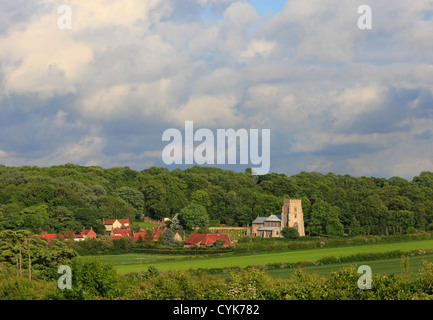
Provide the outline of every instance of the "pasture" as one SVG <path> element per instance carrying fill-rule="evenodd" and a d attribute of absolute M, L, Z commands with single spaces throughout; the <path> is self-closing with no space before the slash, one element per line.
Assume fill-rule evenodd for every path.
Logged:
<path fill-rule="evenodd" d="M 326 257 L 343 257 L 357 254 L 378 253 L 382 253 L 400 250 L 406 252 L 414 250 L 428 250 L 433 249 L 433 240 L 421 240 L 414 241 L 380 244 L 373 244 L 331 248 L 327 248 L 287 251 L 283 252 L 236 255 L 232 254 L 214 256 L 210 255 L 206 256 L 193 256 L 141 254 L 106 255 L 100 256 L 104 262 L 114 262 L 119 274 L 135 273 L 139 273 L 141 269 L 144 271 L 151 265 L 161 271 L 178 270 L 219 268 L 236 267 L 245 267 L 253 265 L 265 265 L 273 263 L 284 263 L 313 262 Z M 376 260 L 377 264 L 376 269 L 386 273 L 394 273 L 400 269 L 399 259 L 390 259 L 395 261 Z M 333 268 L 335 271 L 337 265 L 314 267 L 327 272 Z M 414 261 L 421 262 L 421 257 L 417 257 Z M 277 270 L 271 270 L 275 275 L 278 273 Z M 279 270 L 284 273 L 288 270 Z M 367 264 L 365 261 L 361 264 Z"/>

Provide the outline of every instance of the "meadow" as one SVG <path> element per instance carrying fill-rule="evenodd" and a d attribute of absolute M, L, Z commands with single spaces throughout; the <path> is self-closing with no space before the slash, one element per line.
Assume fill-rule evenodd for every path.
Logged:
<path fill-rule="evenodd" d="M 103 261 L 108 262 L 112 262 L 116 267 L 119 274 L 138 273 L 142 270 L 146 270 L 151 265 L 162 271 L 178 270 L 199 269 L 221 268 L 254 266 L 281 263 L 314 262 L 327 257 L 342 257 L 358 254 L 383 253 L 395 251 L 399 250 L 405 252 L 416 250 L 429 250 L 433 249 L 433 240 L 420 240 L 414 241 L 391 243 L 360 245 L 343 247 L 300 250 L 296 250 L 272 253 L 243 254 L 241 255 L 228 254 L 215 256 L 211 255 L 203 256 L 171 255 L 139 254 L 106 255 L 100 256 Z M 370 263 L 372 268 L 384 273 L 395 273 L 401 271 L 400 263 L 400 259 L 390 259 L 388 260 L 363 261 L 362 264 L 366 264 Z M 344 264 L 334 264 L 336 265 L 316 266 L 313 267 L 323 273 L 328 273 L 332 270 L 340 267 Z M 270 273 L 277 276 L 279 271 L 283 274 L 287 274 L 287 270 L 269 270 Z M 414 262 L 413 268 L 421 262 L 421 256 L 411 258 Z M 423 258 L 432 258 L 431 254 Z"/>
<path fill-rule="evenodd" d="M 403 270 L 400 258 L 395 258 L 393 259 L 388 259 L 370 260 L 354 263 L 341 263 L 326 265 L 305 267 L 304 269 L 310 272 L 316 272 L 320 275 L 327 277 L 331 276 L 331 273 L 346 267 L 353 266 L 358 267 L 361 265 L 368 265 L 371 269 L 373 274 L 380 275 L 391 275 L 393 274 L 401 276 L 405 276 L 405 271 Z M 423 260 L 430 262 L 433 262 L 433 254 L 418 256 L 411 256 L 409 259 L 409 264 L 408 271 L 410 279 L 415 279 L 421 268 Z M 291 277 L 296 270 L 296 268 L 288 268 L 284 269 L 279 269 L 267 270 L 267 273 L 273 277 L 276 277 L 285 279 Z"/>

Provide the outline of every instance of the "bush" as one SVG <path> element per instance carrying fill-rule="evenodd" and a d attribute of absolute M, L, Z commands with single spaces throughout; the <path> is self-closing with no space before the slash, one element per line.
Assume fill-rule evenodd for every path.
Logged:
<path fill-rule="evenodd" d="M 300 237 L 299 233 L 295 228 L 289 227 L 284 227 L 281 231 L 282 236 L 288 239 L 298 239 Z"/>
<path fill-rule="evenodd" d="M 37 279 L 30 279 L 23 277 L 19 277 L 3 271 L 0 277 L 0 300 L 44 300 L 48 299 L 51 294 L 55 289 L 56 285 L 54 281 L 45 281 Z"/>
<path fill-rule="evenodd" d="M 62 290 L 57 288 L 54 292 L 52 296 L 53 299 L 77 300 L 112 299 L 122 297 L 128 289 L 128 285 L 125 279 L 119 277 L 113 264 L 103 263 L 99 258 L 75 258 L 72 262 L 71 266 L 72 274 L 72 289 L 66 289 Z"/>

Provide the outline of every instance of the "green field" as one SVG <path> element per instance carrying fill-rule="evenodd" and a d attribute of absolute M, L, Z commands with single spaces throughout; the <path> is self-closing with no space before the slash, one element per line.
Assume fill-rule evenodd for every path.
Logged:
<path fill-rule="evenodd" d="M 339 257 L 365 253 L 381 253 L 399 250 L 404 251 L 433 249 L 433 240 L 422 240 L 416 241 L 380 244 L 375 244 L 341 247 L 290 251 L 274 253 L 265 253 L 242 255 L 208 256 L 190 256 L 168 255 L 140 254 L 108 255 L 100 256 L 105 262 L 113 262 L 116 266 L 119 273 L 123 274 L 136 272 L 140 272 L 141 267 L 140 260 L 144 271 L 148 266 L 152 265 L 161 271 L 196 269 L 201 268 L 206 269 L 211 268 L 244 267 L 253 265 L 264 265 L 272 263 L 279 263 L 314 262 L 322 258 L 332 256 Z M 384 271 L 386 268 L 386 260 L 376 260 Z M 399 260 L 397 259 L 393 263 L 398 266 L 389 269 L 391 273 L 395 272 L 399 267 Z M 323 270 L 330 266 L 322 266 Z M 334 270 L 336 265 L 332 265 Z"/>
<path fill-rule="evenodd" d="M 373 274 L 388 274 L 405 275 L 405 271 L 402 269 L 400 257 L 393 259 L 384 259 L 368 261 L 364 261 L 356 263 L 346 263 L 306 267 L 304 269 L 310 272 L 316 272 L 321 275 L 325 276 L 329 276 L 332 272 L 345 267 L 353 265 L 358 268 L 361 265 L 368 265 L 372 270 Z M 426 260 L 433 263 L 433 255 L 425 255 L 423 256 L 414 256 L 410 257 L 408 271 L 413 279 L 422 267 L 422 261 Z M 276 269 L 267 271 L 272 277 L 288 278 L 295 272 L 296 268 L 289 268 L 287 269 Z"/>

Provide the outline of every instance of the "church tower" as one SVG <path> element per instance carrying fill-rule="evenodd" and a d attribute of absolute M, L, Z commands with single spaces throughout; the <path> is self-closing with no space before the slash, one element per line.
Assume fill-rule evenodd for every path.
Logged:
<path fill-rule="evenodd" d="M 293 227 L 298 231 L 300 236 L 305 236 L 304 225 L 302 206 L 302 199 L 285 199 L 283 204 L 281 216 L 281 228 L 288 227 Z"/>

